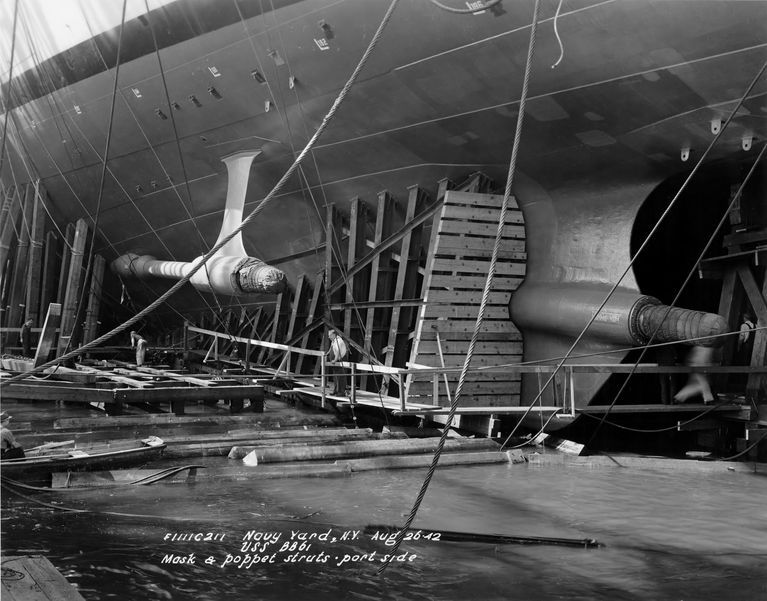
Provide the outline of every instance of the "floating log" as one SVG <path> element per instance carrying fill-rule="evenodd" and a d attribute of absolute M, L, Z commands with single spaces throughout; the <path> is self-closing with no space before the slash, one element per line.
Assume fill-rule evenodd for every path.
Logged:
<path fill-rule="evenodd" d="M 324 427 L 307 430 L 286 428 L 277 428 L 273 430 L 263 430 L 256 428 L 229 431 L 211 432 L 209 428 L 196 434 L 188 434 L 169 428 L 153 427 L 152 432 L 156 434 L 163 432 L 160 436 L 168 446 L 191 444 L 222 443 L 229 443 L 230 447 L 235 444 L 277 444 L 293 442 L 312 443 L 334 437 L 340 440 L 349 435 L 353 439 L 359 439 L 368 436 L 374 438 L 372 430 L 367 428 L 363 429 L 334 428 Z M 117 437 L 129 439 L 138 438 L 146 434 L 146 429 L 137 428 L 126 431 L 122 428 L 82 432 L 63 431 L 29 434 L 16 438 L 25 448 L 61 439 L 73 439 L 79 444 L 108 441 L 113 440 Z M 387 435 L 393 438 L 406 437 L 403 435 Z"/>
<path fill-rule="evenodd" d="M 366 457 L 381 455 L 395 455 L 413 453 L 432 453 L 436 448 L 436 442 L 429 439 L 407 440 L 355 441 L 331 445 L 298 447 L 285 445 L 266 448 L 252 448 L 248 454 L 254 453 L 258 463 L 272 463 L 345 458 Z M 473 450 L 478 451 L 495 450 L 499 448 L 497 443 L 488 439 L 470 439 L 458 440 L 454 439 L 446 441 L 444 448 L 444 452 Z M 242 457 L 242 452 L 239 447 L 233 447 L 229 458 Z"/>
<path fill-rule="evenodd" d="M 246 425 L 253 427 L 317 426 L 324 425 L 339 425 L 339 421 L 335 416 L 327 414 L 283 416 L 266 416 L 262 414 L 242 415 L 237 416 L 225 414 L 193 416 L 177 416 L 169 414 L 156 415 L 149 414 L 138 416 L 122 416 L 90 418 L 66 418 L 54 421 L 54 429 L 65 430 L 75 430 L 137 426 L 147 428 L 159 425 L 165 426 L 180 425 Z"/>
<path fill-rule="evenodd" d="M 198 469 L 195 474 L 180 473 L 171 478 L 162 480 L 162 484 L 185 484 L 202 481 L 212 482 L 247 481 L 265 479 L 303 477 L 341 477 L 350 475 L 349 467 L 344 464 L 329 464 L 306 463 L 302 464 L 271 465 L 254 468 L 242 466 L 211 469 Z M 53 488 L 99 487 L 108 487 L 130 482 L 143 478 L 151 478 L 158 471 L 149 469 L 133 469 L 131 470 L 114 470 L 107 472 L 83 472 L 67 474 L 53 474 Z"/>
<path fill-rule="evenodd" d="M 273 449 L 278 447 L 282 449 L 314 445 L 331 445 L 335 444 L 342 445 L 353 442 L 360 441 L 403 440 L 407 438 L 403 435 L 395 435 L 380 433 L 365 432 L 363 428 L 363 431 L 355 430 L 348 430 L 349 434 L 324 436 L 318 435 L 308 438 L 282 438 L 262 440 L 251 442 L 238 442 L 237 446 L 233 446 L 228 454 L 229 459 L 241 459 L 256 449 L 265 448 Z"/>
<path fill-rule="evenodd" d="M 293 439 L 287 438 L 260 440 L 225 440 L 210 442 L 197 442 L 170 444 L 165 451 L 164 456 L 168 458 L 182 458 L 206 456 L 225 456 L 236 459 L 242 458 L 250 452 L 257 448 L 272 448 L 279 447 L 280 449 L 303 446 L 339 443 L 347 441 L 370 440 L 377 440 L 388 439 L 388 435 L 369 433 L 357 433 L 353 430 L 349 430 L 350 434 L 343 436 L 334 435 L 328 436 L 316 436 L 310 439 Z"/>
<path fill-rule="evenodd" d="M 350 467 L 350 471 L 355 472 L 390 469 L 428 468 L 432 464 L 433 456 L 429 455 L 418 455 L 388 456 L 354 459 L 343 462 Z M 450 452 L 440 455 L 439 467 L 480 464 L 509 463 L 509 458 L 506 453 L 498 451 L 485 451 L 481 452 Z"/>

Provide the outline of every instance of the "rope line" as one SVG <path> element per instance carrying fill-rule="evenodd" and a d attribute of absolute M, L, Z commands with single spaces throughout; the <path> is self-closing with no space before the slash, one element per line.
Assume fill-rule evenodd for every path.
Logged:
<path fill-rule="evenodd" d="M 458 407 L 461 394 L 478 338 L 491 288 L 504 231 L 506 214 L 509 203 L 519 149 L 530 76 L 534 53 L 539 12 L 540 0 L 536 0 L 534 8 L 520 101 L 506 185 L 500 213 L 496 236 L 482 298 L 469 347 L 444 427 L 427 474 L 409 515 L 402 529 L 398 532 L 388 561 L 381 566 L 378 571 L 379 576 L 384 571 L 398 551 L 406 533 L 413 523 L 436 469 L 454 417 Z"/>
<path fill-rule="evenodd" d="M 551 66 L 552 69 L 556 68 L 560 63 L 563 59 L 564 55 L 564 49 L 563 45 L 558 29 L 558 23 L 561 7 L 562 9 L 563 0 L 559 0 L 558 6 L 553 20 L 553 25 L 554 31 L 559 47 L 560 53 L 558 58 Z"/>

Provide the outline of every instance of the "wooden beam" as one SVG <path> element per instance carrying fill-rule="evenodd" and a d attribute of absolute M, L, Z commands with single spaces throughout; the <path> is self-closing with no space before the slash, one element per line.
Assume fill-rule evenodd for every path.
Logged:
<path fill-rule="evenodd" d="M 447 178 L 444 178 L 438 181 L 438 189 L 436 198 L 437 202 L 442 202 L 445 196 L 446 192 L 455 188 L 454 182 Z"/>
<path fill-rule="evenodd" d="M 252 350 L 250 339 L 256 338 L 258 326 L 263 312 L 263 307 L 259 306 L 256 311 L 255 315 L 251 317 L 247 317 L 246 323 L 243 330 L 249 325 L 251 326 L 248 343 L 246 343 L 245 354 L 243 358 L 245 371 L 247 373 L 250 368 L 250 357 Z"/>
<path fill-rule="evenodd" d="M 418 356 L 424 321 L 426 315 L 427 307 L 432 301 L 430 290 L 433 274 L 433 266 L 436 259 L 436 251 L 439 239 L 439 225 L 445 213 L 445 205 L 441 212 L 435 213 L 431 227 L 429 245 L 427 249 L 427 255 L 425 271 L 425 276 L 423 279 L 420 295 L 424 302 L 423 306 L 419 309 L 419 315 L 416 322 L 416 327 L 410 357 L 410 362 L 416 362 Z M 448 190 L 445 190 L 440 198 L 444 201 L 444 197 Z"/>
<path fill-rule="evenodd" d="M 2 561 L 4 574 L 12 574 L 12 577 L 3 577 L 2 584 L 3 597 L 8 601 L 84 601 L 84 599 L 74 587 L 53 565 L 48 559 L 41 555 L 31 556 L 4 556 Z"/>
<path fill-rule="evenodd" d="M 15 257 L 9 299 L 9 308 L 6 325 L 11 326 L 20 326 L 24 319 L 26 304 L 26 275 L 27 271 L 34 202 L 34 187 L 29 183 L 24 189 L 22 215 L 19 227 L 19 240 Z"/>
<path fill-rule="evenodd" d="M 332 303 L 341 301 L 340 293 L 347 281 L 342 277 L 337 277 L 340 271 L 339 267 L 342 254 L 341 240 L 342 236 L 342 230 L 339 213 L 333 203 L 326 206 L 325 241 L 325 283 L 326 303 L 329 307 Z M 329 313 L 331 321 L 336 322 L 335 318 Z"/>
<path fill-rule="evenodd" d="M 56 343 L 56 333 L 60 323 L 62 306 L 57 303 L 49 303 L 43 327 L 38 344 L 34 360 L 34 366 L 37 367 L 47 362 L 49 356 Z"/>
<path fill-rule="evenodd" d="M 761 293 L 749 266 L 740 264 L 737 268 L 738 275 L 742 283 L 748 299 L 756 314 L 757 320 L 763 324 L 767 324 L 767 302 Z"/>
<path fill-rule="evenodd" d="M 493 184 L 493 180 L 481 172 L 475 172 L 469 176 L 469 178 L 459 187 L 459 191 L 473 193 L 488 193 Z"/>
<path fill-rule="evenodd" d="M 132 387 L 145 388 L 154 386 L 153 381 L 143 380 L 139 380 L 107 370 L 101 370 L 77 364 L 76 368 L 88 374 L 91 374 L 114 383 Z"/>
<path fill-rule="evenodd" d="M 116 363 L 132 370 L 132 371 L 153 376 L 157 376 L 176 381 L 183 382 L 196 386 L 208 387 L 214 385 L 215 381 L 208 379 L 204 379 L 191 376 L 178 374 L 164 370 L 148 367 L 147 366 L 133 367 L 132 364 L 121 362 L 116 362 Z"/>
<path fill-rule="evenodd" d="M 42 189 L 39 179 L 32 185 L 33 191 L 33 198 L 32 219 L 30 237 L 30 244 L 26 288 L 26 319 L 33 319 L 33 326 L 39 326 L 42 319 L 40 313 L 41 301 L 40 296 L 43 266 L 43 251 L 44 231 L 46 219 L 43 196 L 46 192 Z"/>
<path fill-rule="evenodd" d="M 415 298 L 413 299 L 404 299 L 399 301 L 391 300 L 384 300 L 354 303 L 351 304 L 347 303 L 335 304 L 330 307 L 334 309 L 344 309 L 352 305 L 362 309 L 379 308 L 391 308 L 395 306 L 404 307 L 414 307 L 424 305 L 424 300 L 419 298 Z"/>
<path fill-rule="evenodd" d="M 83 335 L 83 342 L 87 344 L 97 337 L 98 325 L 98 320 L 100 311 L 102 291 L 105 268 L 105 260 L 103 256 L 96 254 L 94 258 L 90 285 L 90 289 L 85 321 L 85 329 Z"/>
<path fill-rule="evenodd" d="M 296 289 L 294 294 L 288 327 L 285 338 L 290 339 L 293 335 L 298 317 L 306 298 L 306 290 L 308 287 L 306 283 L 306 274 L 301 274 L 296 285 Z"/>
<path fill-rule="evenodd" d="M 263 394 L 263 386 L 258 385 L 236 386 L 194 387 L 178 387 L 147 389 L 122 388 L 111 390 L 114 400 L 120 402 L 136 402 L 159 403 L 183 400 L 183 401 L 212 400 L 241 400 L 255 398 Z"/>
<path fill-rule="evenodd" d="M 364 338 L 363 344 L 364 356 L 371 356 L 373 348 L 374 328 L 378 323 L 375 319 L 377 313 L 372 303 L 379 302 L 378 295 L 383 292 L 379 287 L 384 288 L 391 275 L 381 269 L 381 260 L 390 253 L 385 249 L 375 253 L 371 261 L 371 274 L 368 295 L 369 308 L 366 315 Z M 391 225 L 393 199 L 387 191 L 379 192 L 374 239 L 374 247 L 379 248 L 385 236 L 388 237 Z M 367 383 L 363 379 L 363 389 Z M 383 299 L 385 303 L 390 299 Z M 381 347 L 377 345 L 377 351 Z"/>
<path fill-rule="evenodd" d="M 757 317 L 757 326 L 762 327 L 767 325 L 767 279 L 767 275 L 761 292 L 749 266 L 741 264 L 736 269 L 750 303 Z M 750 362 L 750 366 L 759 367 L 765 365 L 767 356 L 767 333 L 763 330 L 753 331 L 754 341 Z M 764 375 L 754 374 L 749 376 L 746 388 L 746 396 L 748 400 L 767 402 L 767 392 L 762 385 Z"/>
<path fill-rule="evenodd" d="M 66 291 L 62 307 L 61 328 L 61 333 L 59 337 L 58 354 L 62 355 L 70 342 L 71 337 L 76 336 L 77 326 L 76 321 L 82 276 L 82 267 L 85 247 L 88 235 L 88 227 L 85 219 L 79 219 L 77 222 L 67 278 Z"/>
<path fill-rule="evenodd" d="M 72 256 L 72 248 L 74 241 L 76 228 L 74 224 L 69 223 L 65 230 L 61 258 L 61 269 L 59 275 L 59 279 L 56 297 L 58 304 L 64 305 L 70 264 Z"/>
<path fill-rule="evenodd" d="M 3 388 L 3 399 L 8 400 L 45 401 L 64 401 L 84 403 L 113 402 L 114 398 L 113 391 L 108 389 L 62 386 L 47 386 L 12 383 Z"/>
<path fill-rule="evenodd" d="M 420 247 L 419 232 L 416 228 L 410 228 L 402 239 L 401 255 L 394 292 L 393 300 L 400 300 L 412 297 L 412 292 L 416 286 L 415 278 L 416 274 L 412 268 L 411 256 L 413 252 L 413 247 Z M 402 330 L 400 319 L 403 308 L 393 306 L 387 345 L 387 349 L 384 364 L 391 367 L 394 363 L 396 354 L 396 360 L 404 362 L 406 358 L 403 354 L 404 349 L 398 348 L 397 344 L 402 338 L 401 334 Z M 411 186 L 404 220 L 405 224 L 412 223 L 423 198 L 422 192 L 418 186 Z M 403 296 L 406 291 L 410 292 L 407 296 Z"/>
<path fill-rule="evenodd" d="M 15 236 L 18 221 L 23 204 L 23 197 L 16 186 L 10 186 L 5 195 L 1 213 L 0 226 L 0 281 L 4 281 L 6 275 L 6 263 L 10 256 L 11 243 Z"/>
<path fill-rule="evenodd" d="M 360 272 L 366 267 L 371 264 L 375 257 L 385 250 L 389 249 L 407 236 L 411 235 L 413 230 L 417 228 L 433 217 L 436 212 L 441 209 L 441 203 L 437 202 L 419 214 L 410 222 L 406 221 L 402 227 L 396 232 L 387 238 L 379 245 L 373 249 L 352 267 L 348 269 L 346 274 L 347 278 Z M 342 288 L 344 281 L 333 283 L 330 292 L 333 293 Z"/>
<path fill-rule="evenodd" d="M 313 322 L 316 316 L 322 295 L 323 284 L 324 280 L 324 275 L 320 272 L 316 277 L 313 291 L 305 323 L 305 327 Z M 313 331 L 307 330 L 303 337 L 299 346 L 306 349 L 310 343 L 310 338 Z M 298 355 L 295 372 L 301 373 L 305 355 Z"/>
<path fill-rule="evenodd" d="M 351 202 L 350 209 L 350 219 L 347 261 L 347 268 L 351 268 L 356 262 L 357 258 L 361 256 L 365 248 L 365 241 L 366 209 L 364 203 L 356 196 Z M 360 300 L 367 285 L 363 271 L 348 277 L 346 288 L 346 301 L 350 306 L 344 310 L 344 331 L 348 337 L 359 341 L 363 340 L 361 336 L 355 337 L 354 332 L 359 332 L 364 322 L 361 315 L 357 315 L 353 304 L 355 300 Z"/>
<path fill-rule="evenodd" d="M 276 299 L 274 311 L 272 317 L 272 327 L 270 333 L 268 342 L 277 343 L 279 339 L 284 338 L 281 336 L 283 316 L 285 312 L 288 297 L 288 293 L 279 293 Z M 271 357 L 273 351 L 263 346 L 258 358 L 258 363 L 263 364 L 267 356 Z"/>
<path fill-rule="evenodd" d="M 306 281 L 306 274 L 301 274 L 297 283 L 287 332 L 286 333 L 286 338 L 291 340 L 296 330 L 296 326 L 299 320 L 306 317 L 306 309 L 309 287 Z M 287 368 L 292 371 L 292 365 L 288 365 Z M 295 358 L 296 363 L 300 356 Z M 293 357 L 290 362 L 293 363 Z"/>
<path fill-rule="evenodd" d="M 767 242 L 767 228 L 763 228 L 759 230 L 747 232 L 735 232 L 728 235 L 724 236 L 723 243 L 724 247 L 735 246 L 740 246 L 746 244 Z"/>
<path fill-rule="evenodd" d="M 51 302 L 56 302 L 56 294 L 57 290 L 56 286 L 58 281 L 57 275 L 59 271 L 58 243 L 58 239 L 55 233 L 51 231 L 46 234 L 43 257 L 43 267 L 41 279 L 40 302 L 40 309 L 44 311 Z"/>

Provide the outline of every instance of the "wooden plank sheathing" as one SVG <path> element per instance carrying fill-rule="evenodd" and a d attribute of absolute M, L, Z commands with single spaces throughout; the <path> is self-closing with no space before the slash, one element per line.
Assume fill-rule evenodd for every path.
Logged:
<path fill-rule="evenodd" d="M 423 298 L 425 302 L 420 311 L 411 358 L 413 364 L 437 367 L 462 367 L 475 327 L 497 232 L 503 196 L 446 190 L 442 209 L 435 219 L 424 278 Z M 493 281 L 471 362 L 472 368 L 496 366 L 500 364 L 522 362 L 522 335 L 510 320 L 508 307 L 511 296 L 524 280 L 527 259 L 523 217 L 515 200 L 511 199 L 507 213 Z M 518 405 L 521 375 L 517 374 L 476 372 L 474 368 L 468 375 L 462 393 L 461 406 L 499 406 Z M 426 403 L 433 402 L 434 383 L 431 377 L 417 377 L 408 377 L 408 397 Z M 438 405 L 447 405 L 447 398 L 444 388 L 444 378 L 440 378 Z M 452 392 L 457 384 L 459 373 L 446 375 Z"/>

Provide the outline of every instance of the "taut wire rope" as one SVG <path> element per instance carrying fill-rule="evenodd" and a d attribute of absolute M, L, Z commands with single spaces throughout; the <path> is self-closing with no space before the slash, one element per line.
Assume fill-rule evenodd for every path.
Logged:
<path fill-rule="evenodd" d="M 535 46 L 540 4 L 540 0 L 535 0 L 528 48 L 516 125 L 505 190 L 500 213 L 497 231 L 482 298 L 468 350 L 442 433 L 426 476 L 409 515 L 403 527 L 397 534 L 388 561 L 379 568 L 378 575 L 383 572 L 396 554 L 407 532 L 414 520 L 439 462 L 440 456 L 448 435 L 452 421 L 459 405 L 461 393 L 468 373 L 474 349 L 477 342 L 492 284 L 505 226 L 505 219 L 510 199 L 520 142 Z"/>

